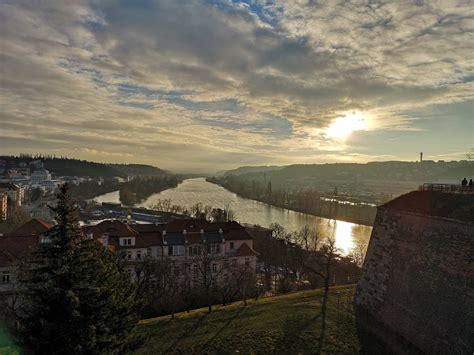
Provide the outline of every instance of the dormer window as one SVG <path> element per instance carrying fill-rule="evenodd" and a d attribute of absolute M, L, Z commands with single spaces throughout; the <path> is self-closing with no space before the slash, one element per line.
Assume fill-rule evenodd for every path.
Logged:
<path fill-rule="evenodd" d="M 120 245 L 123 246 L 130 246 L 135 245 L 135 238 L 120 238 Z"/>
<path fill-rule="evenodd" d="M 51 241 L 50 237 L 46 236 L 41 236 L 40 243 L 44 244 L 51 243 Z"/>
<path fill-rule="evenodd" d="M 10 283 L 11 277 L 11 275 L 9 271 L 3 271 L 1 276 L 2 276 L 1 280 L 3 284 L 7 284 Z"/>

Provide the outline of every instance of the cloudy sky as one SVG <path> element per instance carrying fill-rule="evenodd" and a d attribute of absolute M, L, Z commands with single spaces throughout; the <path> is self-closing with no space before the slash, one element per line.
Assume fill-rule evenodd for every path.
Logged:
<path fill-rule="evenodd" d="M 266 1 L 194 0 L 42 1 L 0 0 L 0 154 L 43 152 L 97 161 L 146 163 L 177 171 L 213 171 L 246 165 L 337 162 L 362 162 L 378 160 L 416 160 L 421 150 L 430 159 L 463 159 L 474 144 L 474 2 L 469 0 L 355 1 Z"/>

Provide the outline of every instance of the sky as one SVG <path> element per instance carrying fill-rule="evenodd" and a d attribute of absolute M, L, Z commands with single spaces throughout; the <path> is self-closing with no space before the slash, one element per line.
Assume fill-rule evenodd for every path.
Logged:
<path fill-rule="evenodd" d="M 416 161 L 422 150 L 426 159 L 460 160 L 474 145 L 474 1 L 433 0 L 389 1 L 331 1 L 119 0 L 83 1 L 43 0 L 0 0 L 0 154 L 37 153 L 62 155 L 95 161 L 145 163 L 180 172 L 213 172 L 245 165 L 271 165 L 398 160 Z"/>

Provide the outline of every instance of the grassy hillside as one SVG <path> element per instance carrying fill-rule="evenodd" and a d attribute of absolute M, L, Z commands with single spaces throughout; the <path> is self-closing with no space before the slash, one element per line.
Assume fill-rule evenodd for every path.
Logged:
<path fill-rule="evenodd" d="M 143 338 L 143 346 L 134 353 L 139 354 L 162 353 L 214 353 L 218 354 L 233 353 L 314 353 L 317 347 L 320 329 L 320 301 L 322 294 L 320 290 L 311 290 L 252 301 L 245 308 L 240 301 L 225 307 L 216 307 L 213 313 L 207 314 L 205 308 L 178 314 L 176 319 L 172 320 L 167 316 L 142 321 L 135 332 Z M 329 304 L 327 321 L 328 327 L 322 353 L 358 353 L 359 346 L 354 319 L 351 313 L 352 288 L 344 286 L 332 288 Z"/>

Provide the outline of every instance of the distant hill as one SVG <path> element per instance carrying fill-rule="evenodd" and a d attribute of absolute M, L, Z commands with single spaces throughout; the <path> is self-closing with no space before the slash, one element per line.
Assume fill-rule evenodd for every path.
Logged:
<path fill-rule="evenodd" d="M 311 164 L 305 165 L 299 164 L 282 167 L 268 167 L 267 171 L 259 167 L 244 167 L 230 171 L 226 175 L 233 175 L 245 180 L 271 180 L 273 187 L 316 187 L 332 182 L 358 183 L 365 181 L 377 181 L 381 183 L 392 181 L 407 181 L 419 183 L 432 182 L 443 179 L 454 179 L 460 182 L 463 177 L 474 177 L 474 162 L 465 161 L 457 162 L 437 162 L 427 161 L 422 163 L 413 162 L 389 161 L 387 162 L 372 162 L 364 164 L 348 163 L 322 164 Z"/>
<path fill-rule="evenodd" d="M 47 156 L 30 156 L 25 155 L 21 156 L 0 156 L 0 159 L 5 160 L 7 169 L 12 169 L 24 164 L 33 168 L 34 162 L 43 161 L 44 168 L 58 176 L 81 176 L 109 178 L 114 177 L 126 177 L 130 175 L 157 176 L 166 175 L 171 175 L 171 173 L 153 166 L 140 164 L 108 164 L 70 158 L 55 157 Z"/>
<path fill-rule="evenodd" d="M 168 175 L 172 173 L 170 172 L 153 166 L 141 164 L 106 164 L 109 166 L 126 175 L 154 176 Z"/>
<path fill-rule="evenodd" d="M 236 169 L 225 171 L 223 171 L 216 174 L 218 175 L 222 175 L 227 176 L 232 175 L 236 176 L 245 174 L 250 173 L 261 173 L 278 170 L 282 169 L 286 166 L 244 166 Z"/>

